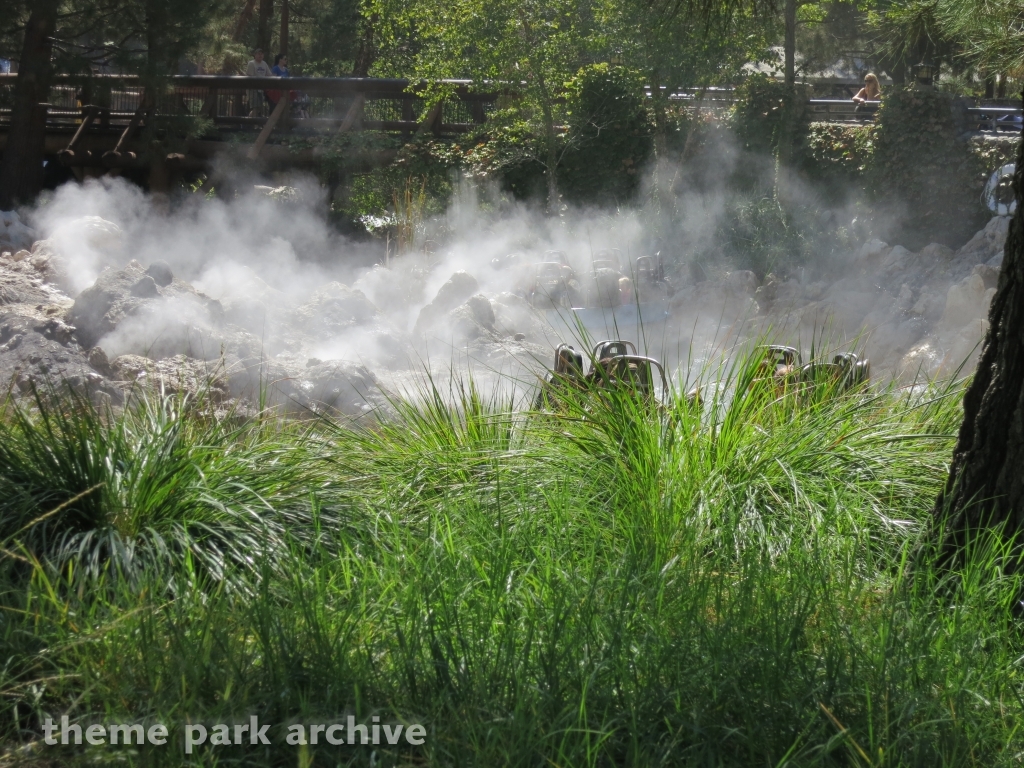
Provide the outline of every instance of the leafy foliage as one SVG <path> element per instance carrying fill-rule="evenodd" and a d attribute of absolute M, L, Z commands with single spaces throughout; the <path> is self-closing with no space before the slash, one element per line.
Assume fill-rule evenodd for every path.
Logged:
<path fill-rule="evenodd" d="M 879 112 L 868 184 L 876 199 L 897 207 L 907 216 L 907 247 L 918 247 L 932 241 L 956 244 L 964 241 L 983 224 L 987 214 L 981 204 L 981 191 L 986 175 L 971 151 L 968 142 L 960 138 L 953 112 L 952 98 L 947 94 L 932 90 L 905 89 L 891 91 L 884 96 Z"/>
<path fill-rule="evenodd" d="M 813 176 L 824 181 L 836 181 L 848 183 L 857 183 L 873 161 L 875 125 L 844 125 L 833 123 L 810 123 L 805 140 L 804 155 L 804 168 Z"/>
<path fill-rule="evenodd" d="M 600 64 L 582 69 L 567 85 L 568 146 L 563 156 L 563 191 L 568 199 L 578 202 L 591 202 L 609 200 L 624 202 L 632 199 L 653 149 L 653 126 L 644 102 L 642 82 L 636 74 L 622 68 Z"/>
<path fill-rule="evenodd" d="M 784 134 L 785 121 L 790 120 L 795 125 L 802 125 L 801 115 L 808 95 L 802 88 L 790 88 L 781 82 L 760 74 L 748 77 L 737 89 L 736 102 L 730 116 L 730 123 L 736 135 L 748 151 L 770 155 L 774 155 Z M 794 143 L 800 142 L 800 134 L 790 134 Z"/>

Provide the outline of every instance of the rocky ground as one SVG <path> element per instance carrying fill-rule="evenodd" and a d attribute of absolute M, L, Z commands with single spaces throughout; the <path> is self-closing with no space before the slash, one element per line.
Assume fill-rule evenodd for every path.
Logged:
<path fill-rule="evenodd" d="M 876 378 L 895 376 L 906 382 L 920 376 L 930 377 L 950 375 L 963 363 L 967 372 L 976 364 L 979 344 L 986 332 L 988 307 L 997 283 L 1010 218 L 995 217 L 957 252 L 935 243 L 917 252 L 871 239 L 848 257 L 841 271 L 819 281 L 779 280 L 770 275 L 760 284 L 753 272 L 731 272 L 721 279 L 684 287 L 673 298 L 673 323 L 677 332 L 698 339 L 750 337 L 763 332 L 802 348 L 806 355 L 812 345 L 848 349 L 853 347 L 870 357 Z"/>
<path fill-rule="evenodd" d="M 167 263 L 130 261 L 103 270 L 93 284 L 78 292 L 65 260 L 53 241 L 39 240 L 11 214 L 4 213 L 0 230 L 0 376 L 15 398 L 66 386 L 94 400 L 119 405 L 138 390 L 204 391 L 223 408 L 253 409 L 262 403 L 296 416 L 326 413 L 359 419 L 390 411 L 394 391 L 417 389 L 425 368 L 473 363 L 479 370 L 517 377 L 528 387 L 551 355 L 551 333 L 538 313 L 512 292 L 485 293 L 472 273 L 455 272 L 424 306 L 425 274 L 412 269 L 374 268 L 352 287 L 336 282 L 324 283 L 302 300 L 291 298 L 253 274 L 214 299 L 177 277 Z M 972 366 L 986 326 L 987 308 L 997 282 L 1008 222 L 996 217 L 958 252 L 934 244 L 916 253 L 870 240 L 846 260 L 843 272 L 821 281 L 758 279 L 750 272 L 727 272 L 721 279 L 677 287 L 665 336 L 694 346 L 710 340 L 724 347 L 769 328 L 776 337 L 797 341 L 806 353 L 823 330 L 836 345 L 855 345 L 870 356 L 875 375 L 947 375 L 966 360 Z M 120 230 L 112 223 L 94 219 L 79 221 L 81 235 L 92 249 L 115 252 Z"/>

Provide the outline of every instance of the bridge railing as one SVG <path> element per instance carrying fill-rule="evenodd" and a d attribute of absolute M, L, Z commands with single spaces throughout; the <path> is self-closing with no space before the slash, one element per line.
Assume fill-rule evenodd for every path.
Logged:
<path fill-rule="evenodd" d="M 494 108 L 499 94 L 473 92 L 468 81 L 443 81 L 451 96 L 428 114 L 421 91 L 427 86 L 402 79 L 352 78 L 253 78 L 237 76 L 187 76 L 167 78 L 158 92 L 147 98 L 138 77 L 100 75 L 87 78 L 58 76 L 51 85 L 47 115 L 47 127 L 71 127 L 81 123 L 84 106 L 98 106 L 97 128 L 126 126 L 145 101 L 157 114 L 201 116 L 211 119 L 219 128 L 230 130 L 258 129 L 267 121 L 283 85 L 287 85 L 292 101 L 303 110 L 303 125 L 310 128 L 358 128 L 411 132 L 426 128 L 439 133 L 463 133 L 486 121 L 488 115 Z M 9 120 L 16 75 L 0 75 L 0 126 Z"/>
<path fill-rule="evenodd" d="M 443 81 L 451 96 L 428 113 L 423 93 L 428 84 L 399 79 L 357 78 L 258 78 L 212 75 L 170 77 L 147 99 L 141 81 L 132 75 L 56 76 L 50 89 L 47 128 L 75 132 L 85 117 L 84 106 L 99 108 L 88 130 L 118 132 L 128 126 L 145 101 L 158 113 L 199 116 L 211 119 L 219 131 L 260 131 L 270 118 L 273 105 L 267 94 L 274 95 L 286 84 L 304 118 L 291 126 L 320 131 L 369 129 L 408 133 L 428 129 L 436 133 L 451 134 L 466 132 L 487 121 L 501 94 L 475 92 L 470 81 Z M 964 108 L 969 130 L 1000 133 L 1022 130 L 1021 107 L 968 102 Z M 880 102 L 866 102 L 859 106 L 849 99 L 809 99 L 808 119 L 829 122 L 867 123 L 874 120 Z M 735 101 L 735 90 L 729 87 L 665 89 L 669 99 L 687 108 L 699 106 L 723 111 Z M 16 75 L 0 74 L 0 131 L 9 120 Z"/>

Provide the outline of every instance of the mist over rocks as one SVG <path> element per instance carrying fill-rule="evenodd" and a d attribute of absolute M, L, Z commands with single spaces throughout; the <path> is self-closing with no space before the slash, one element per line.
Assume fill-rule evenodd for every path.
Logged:
<path fill-rule="evenodd" d="M 450 278 L 441 286 L 432 300 L 421 309 L 413 331 L 421 334 L 426 332 L 447 314 L 461 305 L 480 290 L 479 284 L 474 276 L 463 270 L 459 270 L 452 274 Z"/>
<path fill-rule="evenodd" d="M 616 248 L 629 265 L 653 248 L 647 224 L 633 211 L 610 215 L 574 210 L 555 221 L 520 207 L 486 214 L 464 206 L 447 218 L 442 244 L 373 263 L 376 244 L 349 242 L 329 230 L 308 197 L 255 195 L 235 199 L 187 200 L 161 207 L 121 181 L 61 188 L 51 202 L 28 217 L 40 239 L 17 251 L 0 251 L 0 312 L 17 320 L 4 343 L 21 338 L 0 357 L 0 378 L 43 382 L 50 371 L 68 370 L 80 387 L 93 382 L 119 394 L 162 385 L 167 392 L 192 391 L 207 382 L 210 397 L 225 408 L 250 408 L 263 391 L 271 405 L 292 416 L 333 413 L 359 419 L 389 412 L 388 394 L 426 372 L 469 371 L 477 378 L 502 372 L 531 387 L 561 341 L 577 344 L 565 327 L 555 328 L 552 315 L 572 313 L 525 296 L 523 280 L 532 265 L 561 260 L 585 283 L 601 254 Z M 956 252 L 935 242 L 917 252 L 873 237 L 764 277 L 724 256 L 691 270 L 687 254 L 712 235 L 716 207 L 677 224 L 682 233 L 680 243 L 661 242 L 667 281 L 649 285 L 635 279 L 635 299 L 670 309 L 671 316 L 643 328 L 649 352 L 664 362 L 669 373 L 731 351 L 765 331 L 807 353 L 823 332 L 831 345 L 870 356 L 875 377 L 950 374 L 979 341 L 1001 261 L 1008 219 L 996 217 Z M 14 350 L 42 347 L 30 356 Z"/>
<path fill-rule="evenodd" d="M 86 347 L 101 345 L 115 356 L 128 353 L 148 353 L 157 359 L 194 351 L 195 333 L 209 330 L 223 321 L 224 310 L 220 303 L 195 290 L 190 284 L 172 278 L 161 286 L 138 261 L 132 260 L 121 270 L 108 269 L 101 273 L 94 284 L 78 295 L 69 313 L 69 322 L 75 326 L 78 339 Z M 157 273 L 162 280 L 168 275 L 158 268 Z"/>
<path fill-rule="evenodd" d="M 21 220 L 17 211 L 0 211 L 0 251 L 9 251 L 14 252 L 29 249 L 36 238 L 34 230 L 24 224 Z"/>

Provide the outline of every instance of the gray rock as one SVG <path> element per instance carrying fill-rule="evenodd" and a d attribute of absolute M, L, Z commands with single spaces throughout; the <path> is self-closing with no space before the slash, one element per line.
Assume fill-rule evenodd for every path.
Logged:
<path fill-rule="evenodd" d="M 109 382 L 90 365 L 87 357 L 71 337 L 71 329 L 57 318 L 42 318 L 10 313 L 0 314 L 0 386 L 6 388 L 9 382 L 13 382 L 18 393 L 29 397 L 34 389 L 45 396 L 50 392 L 59 393 L 68 387 L 80 395 L 94 398 L 100 393 L 118 402 L 122 399 L 120 389 Z"/>
<path fill-rule="evenodd" d="M 978 264 L 973 268 L 972 273 L 981 277 L 986 289 L 991 288 L 997 288 L 1000 269 L 984 264 Z"/>
<path fill-rule="evenodd" d="M 220 335 L 212 332 L 223 324 L 223 309 L 219 303 L 199 293 L 189 284 L 176 280 L 162 287 L 133 260 L 123 270 L 105 270 L 93 285 L 77 296 L 68 318 L 75 327 L 78 340 L 86 349 L 101 343 L 115 356 L 128 353 L 145 354 L 154 359 L 182 354 L 209 359 L 218 357 L 223 340 Z"/>
<path fill-rule="evenodd" d="M 416 333 L 423 333 L 427 331 L 448 313 L 465 303 L 469 298 L 479 292 L 479 286 L 475 278 L 467 272 L 461 270 L 452 274 L 448 281 L 440 288 L 433 300 L 421 309 L 415 325 Z"/>
<path fill-rule="evenodd" d="M 130 290 L 131 295 L 140 298 L 153 298 L 160 295 L 157 284 L 153 278 L 147 274 L 142 276 L 135 284 L 133 284 Z"/>
<path fill-rule="evenodd" d="M 157 260 L 150 265 L 146 270 L 146 274 L 152 278 L 158 286 L 164 287 L 170 285 L 174 278 L 173 273 L 170 267 L 165 261 Z"/>
<path fill-rule="evenodd" d="M 314 293 L 310 300 L 296 309 L 294 313 L 295 323 L 305 333 L 319 337 L 339 336 L 351 327 L 367 323 L 377 317 L 379 311 L 361 291 L 352 289 L 338 282 L 333 282 Z"/>

